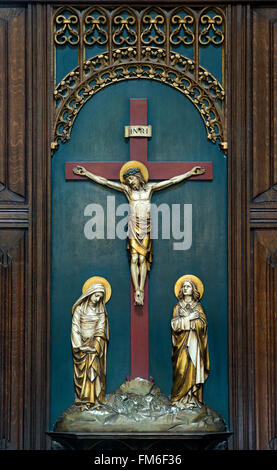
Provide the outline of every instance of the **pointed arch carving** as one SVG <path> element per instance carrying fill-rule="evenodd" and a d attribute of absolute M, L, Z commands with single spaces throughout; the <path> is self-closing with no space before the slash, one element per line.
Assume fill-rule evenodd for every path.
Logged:
<path fill-rule="evenodd" d="M 80 16 L 78 10 L 70 6 L 62 7 L 57 10 L 54 16 L 54 40 L 55 44 L 62 46 L 66 44 L 73 46 L 79 45 L 80 39 Z"/>
<path fill-rule="evenodd" d="M 82 82 L 77 81 L 78 70 L 69 73 L 55 90 L 55 97 L 57 104 L 53 146 L 53 151 L 57 148 L 60 142 L 65 143 L 70 139 L 72 127 L 78 114 L 87 101 L 104 88 L 115 83 L 126 80 L 143 79 L 158 81 L 172 87 L 180 92 L 192 102 L 199 112 L 204 123 L 208 139 L 215 143 L 223 142 L 223 131 L 222 112 L 220 104 L 224 98 L 224 91 L 222 87 L 205 69 L 201 68 L 200 79 L 197 83 L 192 75 L 184 71 L 192 66 L 193 62 L 176 54 L 172 54 L 172 65 L 169 66 L 159 60 L 158 48 L 148 50 L 149 54 L 157 57 L 157 61 L 147 60 L 147 54 L 144 61 L 137 62 L 135 50 L 131 47 L 114 53 L 114 65 L 108 66 L 108 56 L 104 54 L 95 57 L 84 64 L 84 69 L 89 70 Z"/>
<path fill-rule="evenodd" d="M 109 10 L 97 5 L 81 11 L 66 7 L 58 9 L 54 17 L 54 30 L 57 34 L 57 18 L 65 18 L 66 36 L 68 42 L 75 28 L 80 27 L 78 65 L 57 84 L 54 93 L 56 107 L 52 140 L 52 148 L 53 154 L 60 144 L 68 141 L 76 118 L 83 107 L 97 92 L 112 84 L 126 80 L 142 79 L 158 81 L 174 88 L 191 101 L 200 114 L 205 126 L 207 137 L 211 142 L 220 144 L 221 149 L 225 145 L 224 105 L 225 92 L 222 85 L 209 71 L 201 66 L 199 61 L 200 35 L 201 21 L 204 16 L 208 22 L 206 34 L 210 32 L 217 37 L 217 27 L 222 31 L 221 44 L 224 40 L 225 26 L 225 15 L 221 9 L 213 8 L 214 14 L 207 8 L 197 11 L 186 5 L 175 6 L 170 11 L 155 5 L 137 10 L 129 6 L 122 6 Z M 87 51 L 86 46 L 95 44 L 103 46 L 102 53 L 96 50 L 96 55 L 92 55 L 93 49 Z M 190 58 L 184 55 L 185 51 L 177 48 L 181 45 L 193 48 L 193 54 Z M 78 17 L 78 24 L 70 25 L 71 16 Z"/>
<path fill-rule="evenodd" d="M 84 24 L 83 33 L 84 43 L 90 46 L 95 44 L 102 45 L 106 45 L 108 41 L 108 17 L 105 11 L 101 8 L 97 6 L 93 6 L 88 10 L 84 16 Z"/>
<path fill-rule="evenodd" d="M 118 8 L 112 15 L 112 40 L 114 47 L 129 46 L 135 46 L 138 42 L 138 26 L 135 15 L 131 9 L 127 6 Z"/>

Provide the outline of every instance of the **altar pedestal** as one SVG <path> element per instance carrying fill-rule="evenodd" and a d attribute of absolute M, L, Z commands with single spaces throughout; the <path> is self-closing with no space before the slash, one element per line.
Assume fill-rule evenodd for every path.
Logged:
<path fill-rule="evenodd" d="M 190 450 L 228 450 L 228 438 L 233 434 L 230 432 L 186 433 L 92 433 L 70 432 L 47 432 L 47 434 L 52 439 L 52 450 L 78 450 L 109 451 L 113 450 L 124 451 L 162 451 L 164 454 L 170 452 L 180 452 Z"/>

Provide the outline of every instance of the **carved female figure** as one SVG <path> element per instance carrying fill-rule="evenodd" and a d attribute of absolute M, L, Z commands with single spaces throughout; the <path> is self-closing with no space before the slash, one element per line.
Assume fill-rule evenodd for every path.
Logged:
<path fill-rule="evenodd" d="M 206 316 L 202 306 L 199 301 L 203 294 L 203 285 L 200 279 L 192 275 L 184 275 L 176 282 L 174 291 L 179 303 L 174 307 L 171 321 L 172 335 L 173 388 L 172 386 L 171 399 L 172 403 L 182 408 L 196 408 L 202 406 L 202 391 L 203 385 L 209 374 L 208 332 Z"/>
<path fill-rule="evenodd" d="M 108 301 L 111 295 L 111 289 L 110 285 L 106 279 L 101 277 L 96 276 L 87 280 L 83 287 L 81 297 L 77 300 L 72 309 L 72 328 L 71 335 L 74 375 L 75 403 L 86 407 L 99 404 L 104 403 L 105 399 L 106 375 L 106 359 L 107 347 L 109 339 L 109 332 L 108 319 L 105 305 Z"/>

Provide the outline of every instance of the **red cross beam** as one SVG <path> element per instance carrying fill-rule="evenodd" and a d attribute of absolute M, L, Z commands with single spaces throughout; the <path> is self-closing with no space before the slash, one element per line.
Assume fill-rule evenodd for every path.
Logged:
<path fill-rule="evenodd" d="M 129 379 L 137 377 L 145 378 L 149 380 L 149 314 L 148 288 L 148 279 L 146 279 L 144 291 L 144 306 L 138 306 L 134 304 L 134 294 L 132 282 L 131 283 L 131 369 Z M 154 162 L 148 161 L 147 154 L 147 143 L 148 137 L 130 137 L 130 160 L 135 160 L 140 161 L 146 165 L 149 173 L 149 180 L 164 180 L 185 173 L 195 166 L 200 166 L 206 169 L 204 174 L 192 177 L 191 180 L 213 180 L 213 166 L 212 162 Z M 79 165 L 83 165 L 90 172 L 111 180 L 119 180 L 120 169 L 127 161 L 119 162 L 65 162 L 65 176 L 66 180 L 87 180 L 87 178 L 73 173 L 73 168 Z M 147 99 L 130 99 L 130 126 L 147 126 Z"/>

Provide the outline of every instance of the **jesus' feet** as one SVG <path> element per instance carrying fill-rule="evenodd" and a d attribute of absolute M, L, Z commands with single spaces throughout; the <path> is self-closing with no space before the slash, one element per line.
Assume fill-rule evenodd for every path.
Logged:
<path fill-rule="evenodd" d="M 140 290 L 136 290 L 135 295 L 135 304 L 137 305 L 141 305 L 141 307 L 144 303 L 144 292 Z"/>

